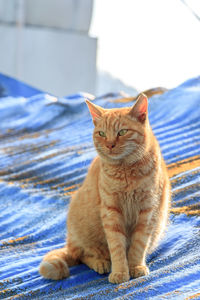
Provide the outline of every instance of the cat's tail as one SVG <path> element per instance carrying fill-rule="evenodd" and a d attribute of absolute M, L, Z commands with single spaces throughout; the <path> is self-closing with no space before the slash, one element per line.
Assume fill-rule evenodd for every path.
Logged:
<path fill-rule="evenodd" d="M 40 265 L 39 270 L 40 275 L 48 279 L 57 280 L 68 277 L 70 276 L 69 267 L 70 267 L 79 263 L 78 259 L 74 258 L 73 257 L 69 252 L 68 246 L 67 245 L 63 248 L 53 250 L 47 253 L 44 257 Z"/>

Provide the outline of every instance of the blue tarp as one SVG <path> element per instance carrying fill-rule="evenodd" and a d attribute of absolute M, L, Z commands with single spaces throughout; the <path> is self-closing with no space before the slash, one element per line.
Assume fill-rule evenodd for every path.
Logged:
<path fill-rule="evenodd" d="M 87 108 L 84 102 L 84 94 L 78 94 L 58 99 L 5 76 L 1 75 L 0 80 L 0 238 L 0 299 L 154 299 L 200 299 L 200 77 L 189 80 L 178 87 L 161 95 L 150 98 L 149 103 L 149 115 L 153 130 L 160 143 L 163 155 L 168 165 L 173 191 L 173 201 L 168 229 L 157 250 L 148 257 L 148 262 L 150 269 L 150 275 L 129 281 L 123 284 L 117 285 L 109 283 L 107 275 L 100 275 L 83 264 L 71 268 L 71 276 L 67 279 L 56 281 L 47 280 L 41 277 L 38 272 L 38 267 L 42 258 L 47 251 L 61 247 L 65 244 L 66 230 L 66 214 L 70 197 L 85 178 L 89 164 L 96 155 L 92 141 L 92 135 L 93 125 Z M 113 99 L 120 96 L 116 95 L 112 98 L 104 97 L 93 101 L 106 108 L 121 107 L 133 104 L 121 102 L 113 103 Z"/>

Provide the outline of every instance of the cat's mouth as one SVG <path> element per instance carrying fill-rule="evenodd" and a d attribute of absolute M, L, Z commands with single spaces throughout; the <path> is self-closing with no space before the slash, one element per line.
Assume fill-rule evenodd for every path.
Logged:
<path fill-rule="evenodd" d="M 115 149 L 101 148 L 96 148 L 100 156 L 104 157 L 105 158 L 113 159 L 114 160 L 121 159 L 123 155 L 123 153 L 119 152 L 118 149 L 113 148 Z"/>
<path fill-rule="evenodd" d="M 108 149 L 107 153 L 110 155 L 117 155 L 119 153 L 115 153 L 117 152 L 113 149 Z"/>
<path fill-rule="evenodd" d="M 106 155 L 111 158 L 116 159 L 117 159 L 121 158 L 122 154 L 117 151 L 113 149 L 108 149 L 110 150 L 106 151 L 107 152 Z"/>

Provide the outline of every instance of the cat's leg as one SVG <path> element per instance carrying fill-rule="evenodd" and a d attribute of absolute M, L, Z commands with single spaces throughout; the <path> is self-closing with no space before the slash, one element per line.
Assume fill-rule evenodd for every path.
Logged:
<path fill-rule="evenodd" d="M 115 283 L 120 283 L 128 281 L 130 279 L 127 259 L 126 252 L 126 234 L 124 221 L 121 209 L 116 206 L 107 205 L 104 203 L 102 207 L 101 212 L 102 221 L 110 253 L 111 260 L 112 266 L 112 271 L 108 278 L 110 282 Z"/>
<path fill-rule="evenodd" d="M 152 220 L 152 214 L 153 210 L 154 209 L 150 208 L 149 209 L 145 209 L 141 210 L 139 216 L 137 224 L 134 230 L 131 238 L 131 242 L 128 254 L 128 260 L 130 276 L 134 278 L 147 275 L 149 274 L 149 270 L 147 266 L 145 261 L 148 248 L 151 237 L 153 227 Z"/>
<path fill-rule="evenodd" d="M 104 249 L 101 247 L 96 246 L 92 248 L 87 248 L 87 251 L 84 251 L 84 255 L 81 257 L 81 261 L 87 265 L 90 268 L 94 270 L 100 274 L 109 273 L 111 269 L 111 263 L 109 255 L 109 252 L 105 244 Z"/>
<path fill-rule="evenodd" d="M 57 280 L 68 277 L 70 276 L 69 267 L 70 267 L 79 263 L 80 249 L 71 245 L 67 244 L 64 248 L 56 249 L 49 252 L 45 255 L 40 265 L 39 269 L 39 273 L 44 277 L 48 279 Z"/>

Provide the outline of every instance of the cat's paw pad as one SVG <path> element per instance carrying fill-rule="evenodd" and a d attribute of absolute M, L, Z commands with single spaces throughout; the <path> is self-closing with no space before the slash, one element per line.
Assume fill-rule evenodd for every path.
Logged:
<path fill-rule="evenodd" d="M 61 259 L 53 259 L 55 260 L 46 261 L 42 261 L 39 268 L 39 274 L 48 279 L 57 280 L 59 280 L 63 278 L 69 277 L 69 271 L 67 263 Z"/>
<path fill-rule="evenodd" d="M 108 278 L 109 282 L 114 283 L 122 283 L 128 281 L 130 278 L 129 273 L 125 272 L 112 272 L 109 276 Z"/>
<path fill-rule="evenodd" d="M 111 262 L 108 260 L 96 260 L 93 266 L 93 269 L 100 274 L 109 273 L 111 269 Z"/>
<path fill-rule="evenodd" d="M 133 278 L 137 278 L 143 276 L 145 276 L 149 274 L 149 270 L 147 266 L 139 265 L 137 266 L 131 267 L 129 271 L 130 271 L 130 276 Z"/>

